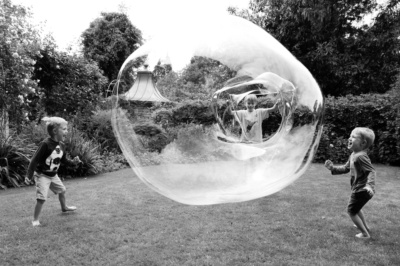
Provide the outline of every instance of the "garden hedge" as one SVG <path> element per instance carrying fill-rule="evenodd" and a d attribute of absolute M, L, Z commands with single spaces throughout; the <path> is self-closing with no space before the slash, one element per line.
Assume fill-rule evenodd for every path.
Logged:
<path fill-rule="evenodd" d="M 374 145 L 370 148 L 370 157 L 373 163 L 379 163 L 400 166 L 400 100 L 394 95 L 365 94 L 360 96 L 330 97 L 325 98 L 325 105 L 322 135 L 318 150 L 313 161 L 321 163 L 329 158 L 336 163 L 344 163 L 350 154 L 347 145 L 349 135 L 354 127 L 368 127 L 375 131 L 376 136 Z M 83 168 L 62 171 L 64 175 L 83 176 L 124 167 L 126 162 L 120 152 L 114 135 L 112 131 L 110 119 L 110 109 L 95 111 L 90 119 L 74 119 L 70 126 L 79 128 L 81 133 L 73 134 L 68 138 L 68 152 L 70 156 L 79 155 L 85 163 Z M 195 125 L 209 126 L 216 121 L 209 101 L 191 101 L 160 104 L 150 107 L 152 114 L 148 121 L 144 123 L 135 123 L 135 129 L 148 153 L 142 156 L 150 160 L 152 153 L 159 152 L 169 143 L 176 139 L 179 134 L 188 133 L 190 129 L 199 130 Z M 0 150 L 7 151 L 7 146 L 25 147 L 24 156 L 32 156 L 34 150 L 30 145 L 37 145 L 46 135 L 42 126 L 25 125 L 25 133 L 21 135 L 24 143 L 5 141 L 1 141 Z M 280 114 L 274 113 L 263 123 L 263 134 L 270 134 L 279 127 L 281 119 Z M 308 122 L 311 114 L 297 109 L 294 115 L 294 126 Z M 18 186 L 21 182 L 26 170 L 23 169 L 14 175 L 17 179 L 15 183 L 9 182 L 2 176 L 3 186 Z M 226 102 L 221 102 L 216 110 L 222 116 L 226 107 Z M 12 156 L 4 154 L 0 157 L 8 158 L 12 167 Z M 225 114 L 228 120 L 233 118 Z M 27 161 L 21 165 L 27 166 Z"/>
<path fill-rule="evenodd" d="M 400 103 L 396 98 L 388 94 L 365 94 L 357 96 L 349 95 L 342 97 L 326 97 L 325 102 L 324 121 L 323 119 L 324 128 L 318 150 L 314 158 L 314 162 L 323 162 L 328 158 L 336 162 L 341 163 L 345 162 L 349 156 L 349 152 L 347 148 L 347 140 L 353 128 L 358 127 L 368 127 L 375 131 L 376 136 L 374 144 L 370 151 L 370 155 L 372 162 L 400 166 L 400 121 L 398 118 L 400 115 Z M 185 124 L 192 123 L 196 124 L 209 125 L 215 121 L 210 102 L 206 101 L 187 101 L 173 107 L 162 107 L 154 111 L 152 116 L 155 123 L 163 124 L 163 127 L 169 127 L 185 123 Z M 279 115 L 273 114 L 263 125 L 263 132 L 269 134 L 271 129 L 276 129 L 280 121 Z M 306 114 L 299 112 L 295 112 L 295 125 L 299 123 L 303 119 L 308 119 Z M 219 112 L 225 106 L 221 103 Z"/>

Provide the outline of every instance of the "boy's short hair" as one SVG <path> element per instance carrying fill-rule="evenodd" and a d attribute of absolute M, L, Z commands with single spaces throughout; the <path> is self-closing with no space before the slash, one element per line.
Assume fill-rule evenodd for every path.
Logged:
<path fill-rule="evenodd" d="M 45 122 L 46 122 L 46 128 L 48 133 L 52 138 L 54 135 L 54 129 L 60 128 L 59 127 L 63 124 L 68 124 L 68 122 L 64 119 L 60 117 L 43 117 L 41 120 Z"/>
<path fill-rule="evenodd" d="M 244 102 L 246 103 L 250 101 L 251 102 L 257 103 L 257 99 L 256 95 L 252 94 L 250 94 L 246 96 Z"/>
<path fill-rule="evenodd" d="M 355 133 L 357 133 L 361 136 L 362 140 L 365 140 L 367 144 L 367 148 L 371 147 L 374 142 L 375 138 L 375 136 L 374 131 L 368 128 L 364 127 L 357 127 L 353 129 L 354 134 Z"/>

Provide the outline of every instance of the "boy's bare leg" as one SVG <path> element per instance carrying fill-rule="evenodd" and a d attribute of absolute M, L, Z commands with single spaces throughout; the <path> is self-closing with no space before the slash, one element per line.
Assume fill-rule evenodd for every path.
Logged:
<path fill-rule="evenodd" d="M 361 219 L 364 226 L 369 233 L 370 231 L 370 229 L 367 224 L 365 218 L 364 214 L 361 209 L 357 215 L 361 218 L 359 219 Z"/>
<path fill-rule="evenodd" d="M 359 230 L 361 231 L 364 237 L 370 237 L 370 236 L 361 219 L 358 215 L 359 214 L 349 214 L 350 217 Z"/>
<path fill-rule="evenodd" d="M 45 201 L 40 199 L 37 199 L 37 203 L 36 203 L 34 211 L 33 224 L 35 226 L 40 224 L 39 221 L 39 216 L 41 212 L 43 205 Z"/>
<path fill-rule="evenodd" d="M 76 209 L 76 207 L 72 206 L 70 207 L 66 205 L 65 191 L 61 193 L 59 193 L 59 199 L 62 211 L 64 212 L 71 211 L 75 211 Z"/>

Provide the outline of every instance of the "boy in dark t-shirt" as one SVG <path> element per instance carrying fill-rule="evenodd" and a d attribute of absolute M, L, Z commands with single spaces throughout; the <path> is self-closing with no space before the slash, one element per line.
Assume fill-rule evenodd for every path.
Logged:
<path fill-rule="evenodd" d="M 366 222 L 364 214 L 362 210 L 363 206 L 372 198 L 375 193 L 375 182 L 376 172 L 367 154 L 367 149 L 374 143 L 375 135 L 371 129 L 362 127 L 357 127 L 352 132 L 349 139 L 348 147 L 352 152 L 349 159 L 345 165 L 338 166 L 334 166 L 332 162 L 328 159 L 325 163 L 326 168 L 330 170 L 333 175 L 342 174 L 350 172 L 351 176 L 350 185 L 351 183 L 351 195 L 348 205 L 347 212 L 357 228 L 362 232 L 356 235 L 357 238 L 366 239 L 370 238 L 370 230 Z"/>
<path fill-rule="evenodd" d="M 32 225 L 35 226 L 40 226 L 39 217 L 43 205 L 47 198 L 48 190 L 52 190 L 54 193 L 59 195 L 59 199 L 61 206 L 62 212 L 75 211 L 77 207 L 71 206 L 67 206 L 65 196 L 66 189 L 59 177 L 58 177 L 57 172 L 61 163 L 64 163 L 68 165 L 76 165 L 81 162 L 77 155 L 72 161 L 66 158 L 64 142 L 61 142 L 65 139 L 67 132 L 67 121 L 59 117 L 46 117 L 41 120 L 46 121 L 47 130 L 50 137 L 42 141 L 30 162 L 28 169 L 27 177 L 25 179 L 25 183 L 29 185 L 34 175 L 36 186 L 36 192 L 37 202 L 35 207 Z"/>

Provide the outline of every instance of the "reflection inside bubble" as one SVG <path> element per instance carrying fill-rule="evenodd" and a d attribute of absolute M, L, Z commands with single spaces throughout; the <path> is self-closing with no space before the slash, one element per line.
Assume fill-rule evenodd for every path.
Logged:
<path fill-rule="evenodd" d="M 317 148 L 322 130 L 323 99 L 318 85 L 306 68 L 299 62 L 280 44 L 267 33 L 249 22 L 236 17 L 218 17 L 218 28 L 213 23 L 202 25 L 193 36 L 172 35 L 154 39 L 134 52 L 122 66 L 112 100 L 112 125 L 122 151 L 138 177 L 151 188 L 163 195 L 181 203 L 199 205 L 246 201 L 266 196 L 277 192 L 293 182 L 303 174 L 312 160 Z M 202 62 L 210 62 L 210 67 L 217 66 L 223 74 L 218 79 L 203 74 L 199 79 L 208 82 L 195 84 L 200 92 L 209 93 L 207 104 L 194 103 L 190 105 L 176 102 L 176 98 L 184 99 L 185 88 L 177 77 L 174 81 L 173 76 L 178 77 L 193 65 L 193 58 L 198 58 Z M 154 82 L 161 67 L 171 71 Z M 171 100 L 178 90 L 182 95 Z"/>

